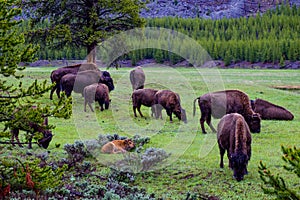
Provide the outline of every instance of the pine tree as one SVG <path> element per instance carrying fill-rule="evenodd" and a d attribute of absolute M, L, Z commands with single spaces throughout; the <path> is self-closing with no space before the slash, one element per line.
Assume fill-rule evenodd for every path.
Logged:
<path fill-rule="evenodd" d="M 8 0 L 6 1 L 0 1 L 0 78 L 0 123 L 7 128 L 20 128 L 25 131 L 31 131 L 30 122 L 39 123 L 43 121 L 44 117 L 53 116 L 63 118 L 69 118 L 71 113 L 70 110 L 70 99 L 61 98 L 58 102 L 53 102 L 54 105 L 47 105 L 43 106 L 36 102 L 47 92 L 52 88 L 52 85 L 48 85 L 46 81 L 42 82 L 35 81 L 27 88 L 23 87 L 21 74 L 19 73 L 26 68 L 19 65 L 20 62 L 28 62 L 32 60 L 37 49 L 32 45 L 25 45 L 24 35 L 16 32 L 16 27 L 21 21 L 16 19 L 20 19 L 21 9 L 14 7 L 18 0 Z M 1 132 L 0 136 L 8 136 L 9 132 Z M 29 109 L 34 105 L 37 109 Z M 54 128 L 54 126 L 49 126 L 49 128 Z M 10 80 L 11 84 L 6 80 Z"/>

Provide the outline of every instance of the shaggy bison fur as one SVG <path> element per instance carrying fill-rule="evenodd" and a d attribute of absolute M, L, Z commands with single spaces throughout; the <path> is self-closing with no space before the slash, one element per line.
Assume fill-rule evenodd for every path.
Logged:
<path fill-rule="evenodd" d="M 248 95 L 241 91 L 237 90 L 224 90 L 226 91 L 221 91 L 209 93 L 203 95 L 199 97 L 194 100 L 193 115 L 195 115 L 196 108 L 195 107 L 195 101 L 198 100 L 198 104 L 200 108 L 201 114 L 200 122 L 202 133 L 206 133 L 204 125 L 205 120 L 210 127 L 213 132 L 217 132 L 214 128 L 211 123 L 211 115 L 215 118 L 220 118 L 226 114 L 233 113 L 238 113 L 242 115 L 245 119 L 252 133 L 260 133 L 260 125 L 261 119 L 259 114 L 254 112 L 251 107 L 250 102 Z"/>
<path fill-rule="evenodd" d="M 113 80 L 108 72 L 104 72 L 92 70 L 87 70 L 85 71 L 79 72 L 76 74 L 67 74 L 61 78 L 60 84 L 61 90 L 65 92 L 68 97 L 71 96 L 71 92 L 73 91 L 77 93 L 81 93 L 83 97 L 83 91 L 86 86 L 96 83 L 103 83 L 107 85 L 109 89 L 111 92 L 114 88 Z"/>
<path fill-rule="evenodd" d="M 144 88 L 145 78 L 145 74 L 141 66 L 138 66 L 136 67 L 132 70 L 130 72 L 130 79 L 132 86 L 132 88 L 133 90 L 142 89 Z"/>
<path fill-rule="evenodd" d="M 50 98 L 52 101 L 54 92 L 55 90 L 57 95 L 59 99 L 60 97 L 60 90 L 61 92 L 60 85 L 60 81 L 63 76 L 67 74 L 76 74 L 80 71 L 91 70 L 98 70 L 97 66 L 93 63 L 82 63 L 84 64 L 79 64 L 68 66 L 62 67 L 52 71 L 50 77 L 51 81 L 54 85 L 50 92 Z"/>
<path fill-rule="evenodd" d="M 266 120 L 293 120 L 294 117 L 292 113 L 286 109 L 280 106 L 274 104 L 262 99 L 257 99 L 255 100 L 251 100 L 251 105 L 254 112 L 259 113 L 261 117 L 261 119 Z"/>
<path fill-rule="evenodd" d="M 137 89 L 139 90 L 134 90 L 134 92 L 132 94 L 132 100 L 134 116 L 137 117 L 136 110 L 137 109 L 141 117 L 144 117 L 140 109 L 142 104 L 143 105 L 149 107 L 150 107 L 153 109 L 151 110 L 155 109 L 151 107 L 156 106 L 155 105 L 156 101 L 155 99 L 155 95 L 158 90 L 152 89 Z"/>
<path fill-rule="evenodd" d="M 220 121 L 218 125 L 217 132 L 217 138 L 220 154 L 220 167 L 222 168 L 224 167 L 223 158 L 226 150 L 229 161 L 229 166 L 233 171 L 233 175 L 236 180 L 239 181 L 243 180 L 244 175 L 248 173 L 247 168 L 248 161 L 250 160 L 251 154 L 251 134 L 249 128 L 242 115 L 236 113 L 232 113 L 224 116 Z"/>
<path fill-rule="evenodd" d="M 176 93 L 172 91 L 168 90 L 160 90 L 156 92 L 155 96 L 156 102 L 154 103 L 159 104 L 166 110 L 167 115 L 170 117 L 170 122 L 172 122 L 172 113 L 174 113 L 176 117 L 186 123 L 187 123 L 186 113 L 184 109 L 181 107 L 179 95 Z"/>
<path fill-rule="evenodd" d="M 108 87 L 104 84 L 100 83 L 96 83 L 85 87 L 84 90 L 84 110 L 86 113 L 86 105 L 88 104 L 92 112 L 94 112 L 94 111 L 91 105 L 94 101 L 97 101 L 99 104 L 101 112 L 102 111 L 104 110 L 103 105 L 105 105 L 105 109 L 108 109 L 109 107 L 110 100 L 109 97 L 109 91 Z"/>

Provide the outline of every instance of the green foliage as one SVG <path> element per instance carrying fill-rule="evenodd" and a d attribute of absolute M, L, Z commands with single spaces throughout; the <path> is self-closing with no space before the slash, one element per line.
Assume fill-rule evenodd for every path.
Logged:
<path fill-rule="evenodd" d="M 262 187 L 263 191 L 267 194 L 276 195 L 278 199 L 289 199 L 298 200 L 300 199 L 299 188 L 295 190 L 291 189 L 286 183 L 286 180 L 280 176 L 278 175 L 280 174 L 275 175 L 267 168 L 265 164 L 261 161 L 259 167 L 259 171 L 260 177 L 264 183 L 266 185 Z M 298 179 L 300 178 L 300 149 L 295 147 L 294 148 L 281 146 L 282 151 L 284 155 L 282 157 L 284 161 L 288 164 L 283 166 L 286 171 L 295 173 L 296 174 Z"/>
<path fill-rule="evenodd" d="M 124 31 L 136 27 L 140 27 L 144 25 L 144 19 L 139 17 L 139 11 L 144 5 L 144 3 L 138 0 L 111 1 L 112 0 L 98 1 L 88 0 L 83 3 L 81 2 L 74 2 L 73 0 L 57 1 L 45 1 L 25 0 L 19 5 L 27 10 L 32 20 L 32 25 L 37 25 L 42 21 L 49 20 L 49 26 L 37 29 L 33 29 L 28 35 L 30 37 L 34 37 L 37 39 L 43 39 L 40 41 L 45 41 L 57 48 L 57 47 L 61 48 L 67 44 L 71 44 L 78 47 L 85 47 L 87 51 L 93 58 L 87 57 L 94 63 L 96 54 L 93 50 L 98 44 L 107 38 L 121 31 Z M 29 13 L 34 11 L 34 16 Z"/>
<path fill-rule="evenodd" d="M 25 69 L 25 67 L 18 66 L 20 62 L 27 62 L 32 61 L 37 48 L 30 44 L 26 45 L 24 44 L 25 42 L 23 33 L 17 32 L 17 27 L 22 21 L 16 19 L 20 18 L 21 13 L 21 9 L 15 7 L 20 1 L 16 0 L 0 1 L 0 78 L 0 123 L 4 125 L 6 128 L 15 129 L 20 129 L 32 133 L 32 127 L 29 125 L 33 123 L 41 125 L 46 117 L 52 116 L 60 118 L 70 118 L 70 99 L 64 97 L 56 102 L 52 105 L 42 105 L 37 102 L 47 92 L 52 88 L 52 85 L 48 85 L 46 81 L 40 83 L 36 80 L 31 83 L 28 87 L 24 87 L 19 72 Z M 7 136 L 8 134 L 2 131 L 1 130 L 0 136 Z M 54 126 L 45 127 L 51 130 Z M 9 79 L 4 80 L 3 77 L 8 77 Z M 35 108 L 31 109 L 33 105 Z"/>

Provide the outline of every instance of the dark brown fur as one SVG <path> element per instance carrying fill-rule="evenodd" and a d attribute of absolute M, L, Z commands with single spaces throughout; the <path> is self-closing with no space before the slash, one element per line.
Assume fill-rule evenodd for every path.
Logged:
<path fill-rule="evenodd" d="M 110 100 L 109 97 L 109 91 L 108 87 L 104 84 L 100 83 L 96 83 L 85 87 L 84 90 L 84 110 L 86 113 L 86 105 L 88 104 L 92 112 L 94 112 L 94 111 L 91 105 L 94 101 L 97 101 L 99 104 L 101 112 L 102 111 L 104 110 L 103 105 L 103 104 L 105 105 L 105 109 L 108 109 L 109 107 Z"/>
<path fill-rule="evenodd" d="M 174 113 L 176 117 L 186 123 L 187 121 L 185 110 L 181 107 L 179 95 L 176 93 L 172 91 L 168 90 L 160 90 L 155 94 L 156 104 L 160 104 L 164 109 L 166 109 L 167 114 L 170 118 L 170 122 L 172 122 L 172 113 Z"/>
<path fill-rule="evenodd" d="M 84 64 L 79 64 L 68 66 L 62 67 L 55 70 L 51 72 L 50 78 L 52 83 L 54 84 L 54 86 L 51 90 L 50 94 L 50 98 L 52 101 L 54 92 L 55 90 L 59 99 L 60 97 L 60 81 L 63 76 L 67 74 L 76 74 L 80 71 L 91 70 L 98 70 L 97 66 L 93 63 L 82 63 Z"/>
<path fill-rule="evenodd" d="M 114 140 L 105 144 L 101 149 L 101 152 L 104 153 L 108 153 L 112 154 L 117 153 L 125 153 L 130 150 L 134 148 L 135 146 L 134 142 L 130 139 L 126 139 L 124 140 Z"/>
<path fill-rule="evenodd" d="M 220 167 L 222 168 L 224 167 L 223 158 L 226 150 L 229 161 L 229 167 L 233 170 L 234 174 L 234 178 L 238 181 L 242 180 L 245 174 L 247 174 L 247 164 L 250 159 L 251 155 L 251 134 L 249 128 L 242 115 L 236 113 L 232 113 L 224 116 L 220 121 L 218 125 L 217 132 L 217 137 L 220 153 Z"/>
<path fill-rule="evenodd" d="M 138 66 L 136 67 L 132 70 L 130 72 L 130 79 L 132 86 L 132 88 L 133 90 L 142 89 L 144 88 L 145 78 L 145 74 L 141 66 Z"/>
<path fill-rule="evenodd" d="M 251 102 L 252 109 L 255 110 L 253 111 L 260 114 L 262 119 L 265 120 L 293 120 L 294 117 L 292 113 L 286 109 L 280 106 L 274 104 L 262 99 L 257 99 Z"/>
<path fill-rule="evenodd" d="M 137 89 L 139 90 L 135 90 L 132 94 L 132 100 L 134 116 L 137 117 L 136 110 L 137 109 L 141 117 L 144 117 L 140 109 L 142 104 L 143 105 L 149 107 L 151 107 L 155 105 L 155 95 L 158 90 L 152 89 Z"/>
<path fill-rule="evenodd" d="M 114 89 L 114 86 L 113 81 L 108 72 L 105 72 L 105 77 L 103 72 L 92 70 L 87 70 L 85 71 L 79 72 L 76 74 L 67 74 L 61 78 L 60 84 L 61 90 L 65 92 L 68 97 L 71 96 L 71 92 L 73 91 L 76 93 L 81 93 L 83 96 L 83 91 L 86 86 L 96 83 L 103 83 L 107 85 L 110 91 Z"/>
<path fill-rule="evenodd" d="M 204 125 L 205 120 L 210 127 L 213 132 L 216 132 L 214 128 L 211 123 L 211 115 L 215 118 L 220 118 L 226 114 L 233 113 L 238 113 L 242 115 L 245 119 L 247 123 L 250 128 L 251 132 L 256 133 L 260 133 L 260 123 L 261 119 L 258 113 L 254 112 L 251 107 L 248 95 L 241 91 L 237 90 L 224 90 L 226 91 L 221 91 L 209 93 L 203 95 L 199 97 L 194 100 L 194 104 L 193 115 L 195 115 L 196 108 L 195 107 L 195 101 L 198 100 L 198 104 L 200 108 L 201 114 L 200 122 L 201 128 L 203 133 L 206 133 Z"/>

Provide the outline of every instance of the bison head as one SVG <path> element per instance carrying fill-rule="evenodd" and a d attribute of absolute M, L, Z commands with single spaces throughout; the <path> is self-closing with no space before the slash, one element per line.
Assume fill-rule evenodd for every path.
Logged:
<path fill-rule="evenodd" d="M 185 109 L 181 109 L 183 108 L 176 110 L 175 109 L 174 113 L 178 119 L 183 121 L 183 122 L 187 123 L 186 113 Z"/>
<path fill-rule="evenodd" d="M 239 181 L 243 180 L 244 174 L 245 176 L 248 172 L 247 173 L 248 156 L 246 154 L 242 153 L 235 153 L 230 156 L 231 167 L 234 173 L 233 177 L 238 181 Z"/>
<path fill-rule="evenodd" d="M 255 113 L 251 115 L 246 118 L 245 119 L 249 127 L 251 132 L 254 133 L 260 133 L 261 123 L 260 125 L 261 121 L 261 118 L 259 114 L 257 113 Z"/>
<path fill-rule="evenodd" d="M 45 130 L 43 134 L 44 136 L 43 138 L 38 140 L 38 145 L 43 147 L 43 148 L 47 149 L 52 139 L 53 135 L 51 131 L 49 130 Z"/>
<path fill-rule="evenodd" d="M 102 83 L 108 86 L 109 91 L 110 91 L 114 90 L 114 86 L 113 79 L 111 77 L 105 76 L 101 76 L 100 81 L 99 79 L 99 83 Z"/>
<path fill-rule="evenodd" d="M 135 148 L 135 146 L 134 142 L 130 139 L 125 139 L 124 142 L 126 151 L 128 151 L 134 148 Z"/>

